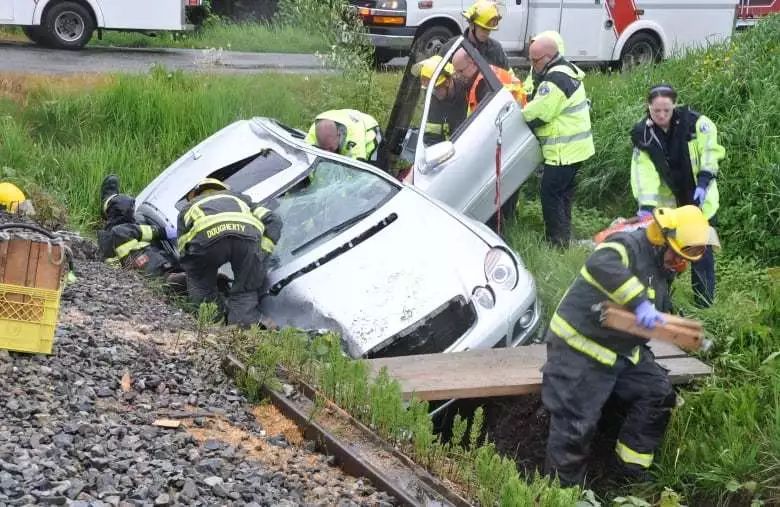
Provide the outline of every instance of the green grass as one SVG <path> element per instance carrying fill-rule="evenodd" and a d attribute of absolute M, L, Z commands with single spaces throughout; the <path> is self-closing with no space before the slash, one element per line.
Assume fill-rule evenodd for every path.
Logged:
<path fill-rule="evenodd" d="M 160 32 L 154 37 L 139 33 L 111 31 L 104 31 L 102 40 L 98 39 L 96 32 L 87 47 L 106 46 L 141 48 L 185 48 L 198 49 L 221 48 L 225 50 L 253 52 L 302 53 L 328 52 L 329 48 L 325 38 L 316 32 L 311 32 L 298 27 L 274 25 L 266 23 L 252 22 L 235 23 L 224 21 L 208 22 L 196 30 L 185 32 Z M 23 41 L 27 40 L 20 28 L 4 27 L 0 29 L 0 40 L 10 40 Z"/>

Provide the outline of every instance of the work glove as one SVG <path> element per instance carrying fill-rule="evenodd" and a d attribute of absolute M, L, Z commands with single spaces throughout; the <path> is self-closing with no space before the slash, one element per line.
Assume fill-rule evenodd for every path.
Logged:
<path fill-rule="evenodd" d="M 637 217 L 641 220 L 643 220 L 649 217 L 652 217 L 652 211 L 649 211 L 644 209 L 640 209 L 637 213 Z"/>
<path fill-rule="evenodd" d="M 708 171 L 703 170 L 698 173 L 697 177 L 696 188 L 693 195 L 693 201 L 700 207 L 702 206 L 706 198 L 707 192 L 711 181 L 714 177 L 714 175 Z"/>
<path fill-rule="evenodd" d="M 644 300 L 635 308 L 634 312 L 636 316 L 636 323 L 641 326 L 650 329 L 655 328 L 656 324 L 664 324 L 665 320 L 662 315 L 649 300 Z"/>
<path fill-rule="evenodd" d="M 707 193 L 707 189 L 697 186 L 694 192 L 693 197 L 693 201 L 700 207 L 702 206 L 706 198 Z"/>
<path fill-rule="evenodd" d="M 166 223 L 165 230 L 165 236 L 168 240 L 173 241 L 177 239 L 177 225 L 168 223 Z"/>

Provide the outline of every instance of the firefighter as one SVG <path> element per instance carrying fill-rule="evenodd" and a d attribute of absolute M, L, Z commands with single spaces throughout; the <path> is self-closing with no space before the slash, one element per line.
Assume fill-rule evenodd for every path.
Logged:
<path fill-rule="evenodd" d="M 206 178 L 198 183 L 186 194 L 187 204 L 178 215 L 178 247 L 181 257 L 181 263 L 186 272 L 188 293 L 195 305 L 207 301 L 219 303 L 228 323 L 247 327 L 260 322 L 259 299 L 267 268 L 267 262 L 281 233 L 281 222 L 279 217 L 263 206 L 253 204 L 246 195 L 232 192 L 226 184 L 214 178 Z M 220 300 L 217 281 L 219 267 L 230 262 L 234 280 L 226 301 Z"/>
<path fill-rule="evenodd" d="M 535 72 L 538 76 L 538 83 L 523 110 L 524 119 L 540 141 L 544 162 L 544 169 L 541 185 L 541 200 L 547 240 L 555 246 L 564 247 L 569 244 L 571 233 L 571 211 L 576 185 L 575 177 L 582 162 L 590 158 L 595 152 L 591 130 L 590 107 L 583 82 L 584 73 L 561 56 L 554 40 L 549 37 L 539 37 L 530 45 L 529 54 Z"/>
<path fill-rule="evenodd" d="M 559 55 L 565 55 L 565 48 L 562 36 L 557 31 L 549 30 L 548 31 L 544 31 L 532 37 L 529 41 L 529 45 L 539 38 L 546 37 L 551 39 L 555 42 Z M 523 85 L 524 90 L 527 96 L 530 96 L 533 92 L 535 86 L 534 82 L 538 77 L 532 66 Z"/>
<path fill-rule="evenodd" d="M 371 116 L 356 110 L 343 109 L 324 112 L 316 117 L 305 139 L 307 143 L 314 145 L 324 150 L 368 162 L 375 162 L 377 158 L 377 151 L 382 139 L 381 131 L 377 121 Z"/>
<path fill-rule="evenodd" d="M 462 47 L 456 51 L 453 56 L 453 62 L 456 78 L 462 81 L 468 86 L 469 90 L 467 97 L 467 117 L 474 113 L 480 101 L 491 92 L 490 88 L 485 80 L 476 63 Z M 526 99 L 522 83 L 512 74 L 501 68 L 491 65 L 491 69 L 502 84 L 504 88 L 508 90 L 521 105 L 525 105 Z"/>
<path fill-rule="evenodd" d="M 467 19 L 468 25 L 462 36 L 474 46 L 490 65 L 502 68 L 507 71 L 512 72 L 506 53 L 500 43 L 490 37 L 491 32 L 497 29 L 501 16 L 495 2 L 490 0 L 476 0 L 469 8 L 462 12 L 463 17 Z M 450 49 L 458 37 L 453 37 L 440 49 L 439 54 L 443 56 Z"/>
<path fill-rule="evenodd" d="M 698 205 L 712 226 L 717 225 L 716 215 L 719 205 L 719 195 L 717 183 L 718 163 L 725 155 L 725 149 L 718 143 L 716 126 L 710 119 L 684 106 L 677 106 L 677 92 L 670 85 L 662 84 L 650 89 L 647 99 L 647 116 L 632 128 L 631 137 L 634 148 L 631 166 L 631 183 L 633 194 L 638 202 L 640 216 L 648 215 L 656 206 L 680 206 L 690 204 Z M 715 262 L 712 249 L 708 248 L 698 262 L 693 263 L 691 277 L 695 303 L 701 307 L 709 307 L 713 302 L 715 291 Z"/>
<path fill-rule="evenodd" d="M 106 221 L 103 229 L 98 232 L 98 244 L 103 260 L 110 264 L 138 270 L 147 276 L 164 278 L 175 291 L 183 291 L 184 281 L 180 275 L 181 271 L 175 256 L 162 246 L 161 241 L 175 234 L 175 229 L 163 230 L 156 224 L 147 224 L 135 216 L 135 201 L 131 196 L 120 193 L 120 181 L 117 175 L 107 175 L 101 185 L 102 215 Z"/>
<path fill-rule="evenodd" d="M 546 466 L 548 473 L 559 477 L 563 486 L 581 485 L 585 474 L 590 444 L 606 402 L 611 395 L 627 406 L 627 415 L 621 427 L 616 445 L 615 469 L 619 477 L 645 481 L 655 453 L 663 437 L 676 397 L 665 370 L 656 363 L 645 339 L 601 326 L 596 305 L 608 299 L 633 310 L 638 325 L 649 328 L 664 322 L 661 312 L 670 310 L 669 280 L 673 273 L 684 269 L 687 262 L 699 260 L 709 245 L 718 245 L 717 236 L 698 207 L 685 206 L 678 208 L 656 208 L 653 212 L 654 221 L 645 229 L 612 234 L 590 256 L 555 311 L 547 333 L 547 361 L 543 368 L 542 401 L 550 413 L 550 427 L 547 447 Z"/>
<path fill-rule="evenodd" d="M 450 139 L 451 134 L 466 119 L 466 104 L 465 99 L 467 90 L 461 81 L 455 79 L 455 70 L 453 64 L 448 62 L 443 67 L 441 72 L 437 78 L 433 91 L 433 97 L 427 122 L 425 126 L 424 139 L 426 146 Z M 443 58 L 439 55 L 435 55 L 412 66 L 412 74 L 420 78 L 422 90 L 427 88 L 433 75 Z"/>

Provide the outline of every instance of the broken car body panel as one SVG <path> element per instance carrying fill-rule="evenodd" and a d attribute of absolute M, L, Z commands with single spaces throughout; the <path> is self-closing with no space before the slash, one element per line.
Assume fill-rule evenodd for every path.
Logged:
<path fill-rule="evenodd" d="M 329 329 L 341 334 L 345 350 L 354 358 L 463 350 L 529 342 L 538 322 L 535 281 L 503 241 L 483 225 L 453 211 L 410 186 L 403 185 L 372 166 L 320 150 L 303 142 L 302 133 L 263 118 L 236 122 L 208 138 L 171 165 L 137 197 L 138 212 L 159 221 L 176 222 L 177 207 L 187 190 L 201 178 L 219 176 L 234 189 L 274 208 L 284 222 L 282 233 L 271 262 L 261 309 L 275 324 L 310 329 Z M 510 288 L 491 286 L 486 273 L 486 258 L 491 251 L 516 271 L 516 283 Z M 480 292 L 482 304 L 473 296 L 477 286 L 493 293 L 493 307 L 485 307 L 486 290 Z"/>

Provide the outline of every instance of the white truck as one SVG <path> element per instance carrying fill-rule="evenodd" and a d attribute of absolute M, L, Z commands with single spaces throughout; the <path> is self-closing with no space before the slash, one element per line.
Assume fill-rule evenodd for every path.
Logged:
<path fill-rule="evenodd" d="M 112 30 L 146 32 L 169 31 L 182 31 L 190 28 L 186 21 L 186 8 L 201 6 L 201 0 L 0 0 L 0 25 L 14 25 L 21 26 L 24 32 L 33 42 L 52 47 L 66 49 L 80 49 L 89 42 L 95 30 Z"/>
<path fill-rule="evenodd" d="M 731 36 L 737 20 L 737 0 L 687 0 L 680 2 L 669 0 L 505 0 L 497 2 L 503 19 L 493 37 L 501 43 L 508 55 L 523 55 L 531 36 L 546 30 L 558 30 L 565 42 L 566 57 L 573 61 L 633 64 L 656 61 L 693 46 L 699 46 Z M 406 56 L 414 45 L 415 59 L 424 58 L 438 51 L 442 44 L 465 29 L 467 23 L 461 14 L 474 0 L 349 0 L 357 9 L 376 48 L 377 61 L 384 62 L 396 56 Z"/>

